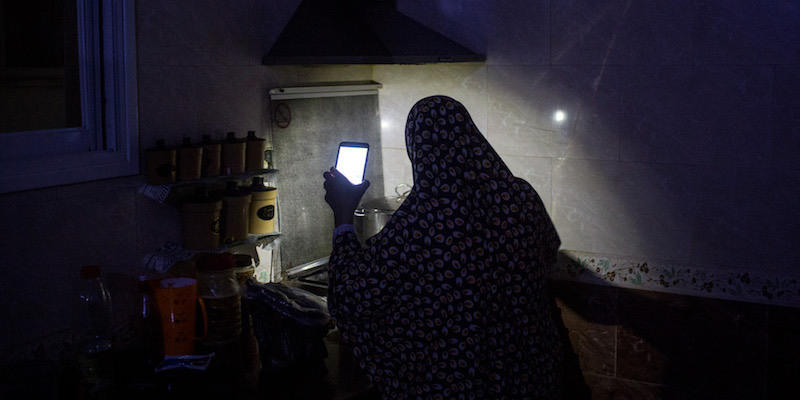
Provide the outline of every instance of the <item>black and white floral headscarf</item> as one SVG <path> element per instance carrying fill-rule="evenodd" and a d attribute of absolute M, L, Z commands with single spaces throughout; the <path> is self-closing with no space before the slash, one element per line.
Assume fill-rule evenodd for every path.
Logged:
<path fill-rule="evenodd" d="M 406 128 L 406 144 L 413 169 L 414 185 L 409 195 L 384 228 L 362 247 L 352 231 L 335 236 L 329 267 L 329 308 L 346 340 L 353 344 L 361 365 L 386 398 L 393 399 L 529 399 L 551 399 L 559 397 L 561 376 L 561 345 L 549 309 L 545 277 L 561 242 L 537 192 L 525 181 L 515 177 L 479 131 L 462 104 L 444 95 L 421 99 L 409 112 Z"/>

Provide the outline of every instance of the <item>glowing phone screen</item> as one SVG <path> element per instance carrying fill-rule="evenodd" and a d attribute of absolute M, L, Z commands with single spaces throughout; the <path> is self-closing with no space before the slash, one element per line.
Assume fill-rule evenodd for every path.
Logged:
<path fill-rule="evenodd" d="M 368 153 L 368 145 L 364 144 L 358 145 L 351 145 L 343 144 L 339 147 L 336 164 L 336 169 L 342 173 L 352 184 L 358 184 L 363 183 Z"/>

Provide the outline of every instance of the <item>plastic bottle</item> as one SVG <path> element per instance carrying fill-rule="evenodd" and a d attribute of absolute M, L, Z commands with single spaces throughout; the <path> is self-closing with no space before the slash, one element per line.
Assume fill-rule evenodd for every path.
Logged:
<path fill-rule="evenodd" d="M 113 352 L 112 329 L 112 308 L 110 295 L 101 278 L 101 268 L 95 265 L 81 267 L 80 277 L 75 305 L 73 345 L 75 349 L 77 365 L 81 378 L 81 392 L 90 397 L 109 391 L 113 381 Z"/>

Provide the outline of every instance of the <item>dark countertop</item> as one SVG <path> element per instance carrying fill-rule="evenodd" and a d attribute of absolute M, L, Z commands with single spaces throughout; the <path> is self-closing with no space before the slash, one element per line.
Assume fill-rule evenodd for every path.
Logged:
<path fill-rule="evenodd" d="M 296 360 L 278 368 L 266 368 L 259 360 L 255 336 L 244 334 L 242 340 L 223 348 L 206 349 L 198 347 L 197 354 L 207 354 L 213 351 L 215 355 L 206 371 L 179 369 L 143 374 L 124 367 L 116 369 L 117 385 L 113 392 L 102 398 L 120 399 L 225 399 L 316 400 L 378 400 L 380 396 L 361 371 L 353 358 L 351 347 L 343 343 L 338 330 L 331 330 L 323 340 L 328 356 Z M 116 365 L 125 365 L 124 356 Z"/>
<path fill-rule="evenodd" d="M 262 373 L 260 382 L 262 386 L 261 393 L 269 393 L 271 399 L 300 400 L 322 399 L 337 400 L 378 400 L 380 396 L 360 369 L 352 354 L 352 347 L 342 342 L 339 332 L 335 330 L 328 334 L 324 340 L 328 355 L 322 360 L 306 360 L 286 368 Z"/>
<path fill-rule="evenodd" d="M 242 303 L 242 335 L 229 345 L 209 347 L 198 341 L 194 355 L 214 354 L 205 370 L 177 368 L 155 372 L 157 364 L 162 360 L 160 332 L 151 329 L 136 331 L 150 333 L 147 337 L 137 336 L 126 346 L 116 350 L 106 365 L 111 366 L 113 384 L 101 393 L 90 396 L 84 395 L 79 370 L 82 363 L 70 349 L 61 358 L 55 380 L 57 395 L 45 398 L 72 399 L 132 399 L 251 400 L 258 399 L 281 400 L 378 400 L 380 396 L 361 370 L 353 356 L 353 348 L 344 341 L 326 311 L 318 314 L 311 305 L 292 304 L 298 308 L 288 309 L 286 305 L 276 306 L 276 301 L 255 297 Z M 22 388 L 27 385 L 17 384 L 12 388 Z"/>
<path fill-rule="evenodd" d="M 315 323 L 307 326 L 275 314 L 270 307 L 245 307 L 243 302 L 243 314 L 252 316 L 242 319 L 242 336 L 227 346 L 209 347 L 197 346 L 194 355 L 214 354 L 205 371 L 182 368 L 154 372 L 160 352 L 160 334 L 147 340 L 136 340 L 113 352 L 108 364 L 113 375 L 113 384 L 102 393 L 91 396 L 84 395 L 78 368 L 81 363 L 69 345 L 60 350 L 59 360 L 14 364 L 0 369 L 0 398 L 39 393 L 34 397 L 46 399 L 139 399 L 244 400 L 259 399 L 282 400 L 377 400 L 381 397 L 360 369 L 352 354 L 352 347 L 345 342 L 330 320 L 323 324 Z"/>

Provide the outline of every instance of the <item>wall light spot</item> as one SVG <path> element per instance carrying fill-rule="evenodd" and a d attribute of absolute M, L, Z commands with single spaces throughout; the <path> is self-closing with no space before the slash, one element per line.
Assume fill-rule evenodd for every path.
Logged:
<path fill-rule="evenodd" d="M 566 113 L 562 110 L 556 110 L 553 115 L 553 120 L 557 123 L 561 123 L 566 120 Z"/>

